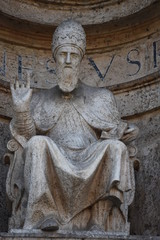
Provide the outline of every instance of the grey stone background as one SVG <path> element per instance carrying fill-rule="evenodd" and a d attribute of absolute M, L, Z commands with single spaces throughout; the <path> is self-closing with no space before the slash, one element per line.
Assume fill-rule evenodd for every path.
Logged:
<path fill-rule="evenodd" d="M 129 215 L 129 219 L 131 223 L 131 234 L 142 235 L 160 235 L 160 123 L 160 111 L 155 111 L 157 112 L 145 114 L 137 119 L 132 119 L 132 122 L 136 123 L 140 130 L 139 138 L 138 136 L 136 143 L 139 150 L 137 155 L 140 161 L 140 167 L 139 171 L 135 171 L 136 189 L 135 198 L 133 203 L 130 207 Z"/>

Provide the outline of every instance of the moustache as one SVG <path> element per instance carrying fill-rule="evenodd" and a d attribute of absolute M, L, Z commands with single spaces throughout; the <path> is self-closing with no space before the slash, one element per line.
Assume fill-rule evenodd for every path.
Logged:
<path fill-rule="evenodd" d="M 74 67 L 70 64 L 63 63 L 61 66 L 58 67 L 62 68 L 72 68 Z"/>

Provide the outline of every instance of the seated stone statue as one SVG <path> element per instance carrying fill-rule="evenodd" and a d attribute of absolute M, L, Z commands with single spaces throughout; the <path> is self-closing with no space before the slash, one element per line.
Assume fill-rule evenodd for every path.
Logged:
<path fill-rule="evenodd" d="M 45 231 L 66 230 L 96 230 L 112 232 L 129 232 L 129 224 L 127 219 L 128 207 L 133 200 L 134 192 L 134 178 L 133 165 L 126 144 L 135 139 L 138 131 L 136 127 L 121 120 L 113 94 L 107 89 L 87 86 L 78 81 L 80 64 L 85 53 L 86 41 L 85 32 L 80 24 L 72 20 L 68 20 L 59 25 L 53 36 L 52 50 L 54 59 L 56 63 L 57 86 L 51 89 L 37 91 L 32 95 L 29 76 L 26 85 L 20 85 L 19 81 L 10 84 L 13 102 L 14 116 L 11 122 L 10 127 L 13 138 L 8 144 L 8 149 L 15 154 L 10 155 L 12 159 L 7 179 L 7 193 L 13 203 L 12 214 L 9 224 L 10 229 L 40 229 Z"/>

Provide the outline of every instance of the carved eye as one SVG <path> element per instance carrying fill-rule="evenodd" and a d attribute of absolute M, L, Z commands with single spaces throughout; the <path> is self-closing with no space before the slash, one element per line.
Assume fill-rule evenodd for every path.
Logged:
<path fill-rule="evenodd" d="M 66 55 L 66 53 L 65 52 L 61 52 L 59 55 L 62 57 L 65 57 Z"/>
<path fill-rule="evenodd" d="M 73 53 L 71 54 L 74 59 L 75 57 L 75 59 L 79 57 L 79 55 L 75 53 Z"/>

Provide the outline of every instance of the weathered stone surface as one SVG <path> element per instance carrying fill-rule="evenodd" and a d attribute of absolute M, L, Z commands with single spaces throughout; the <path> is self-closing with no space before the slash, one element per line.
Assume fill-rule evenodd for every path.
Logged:
<path fill-rule="evenodd" d="M 119 235 L 120 234 L 114 235 L 108 235 L 98 232 L 93 233 L 87 232 L 82 233 L 76 232 L 69 233 L 65 232 L 57 233 L 52 234 L 54 233 L 34 232 L 17 233 L 11 233 L 6 234 L 4 233 L 0 233 L 0 240 L 13 240 L 11 239 L 20 240 L 24 239 L 28 240 L 32 240 L 43 239 L 41 240 L 47 239 L 47 240 L 51 239 L 70 240 L 74 240 L 78 239 L 83 240 L 87 239 L 94 240 L 100 240 L 104 239 L 109 240 L 160 240 L 160 237 L 152 236 L 138 236 L 140 235 L 135 236 L 133 235 L 129 236 Z"/>
<path fill-rule="evenodd" d="M 128 238 L 120 237 L 105 237 L 106 240 L 160 240 L 160 237 L 155 237 L 149 236 L 151 237 L 139 236 L 136 236 L 132 237 L 126 237 Z M 44 237 L 46 238 L 40 237 L 41 238 L 35 237 L 24 237 L 26 238 L 21 237 L 17 237 L 13 236 L 15 237 L 0 237 L 0 240 L 13 240 L 11 239 L 18 240 L 24 240 L 22 239 L 29 240 L 39 240 L 37 239 L 45 240 L 49 240 L 52 238 L 48 237 Z M 62 240 L 77 240 L 77 238 L 69 238 L 63 237 L 65 238 L 58 238 L 60 237 L 56 238 L 56 237 L 53 239 L 57 240 L 61 239 Z M 92 240 L 102 240 L 105 238 L 90 238 Z M 83 240 L 88 239 L 88 238 L 80 238 L 78 239 Z"/>
<path fill-rule="evenodd" d="M 150 76 L 148 76 L 148 79 L 139 79 L 139 81 L 132 83 L 133 85 L 127 87 L 123 89 L 122 85 L 119 90 L 116 89 L 112 92 L 115 92 L 117 103 L 122 115 L 122 116 L 126 117 L 127 116 L 133 116 L 138 114 L 142 114 L 151 110 L 159 108 L 160 104 L 160 81 L 159 74 L 154 74 Z"/>
<path fill-rule="evenodd" d="M 125 84 L 133 84 L 136 80 L 136 84 L 140 87 L 144 81 L 143 80 L 145 77 L 158 72 L 160 68 L 160 58 L 158 54 L 160 50 L 160 40 L 159 33 L 154 33 L 148 38 L 147 36 L 140 40 L 132 43 L 129 43 L 124 46 L 112 49 L 108 49 L 104 52 L 88 53 L 82 61 L 79 78 L 82 82 L 91 86 L 108 87 L 113 87 L 117 88 L 123 84 L 125 89 Z M 5 84 L 11 80 L 17 78 L 21 81 L 25 81 L 27 69 L 32 73 L 31 82 L 31 86 L 35 88 L 51 88 L 55 86 L 57 77 L 55 69 L 56 65 L 54 60 L 51 55 L 51 48 L 45 52 L 44 50 L 18 46 L 1 42 L 0 51 L 0 79 L 2 84 Z"/>
<path fill-rule="evenodd" d="M 141 235 L 141 234 L 148 235 L 160 235 L 160 200 L 159 202 L 160 194 L 160 123 L 160 110 L 149 113 L 131 120 L 136 123 L 140 129 L 140 133 L 136 143 L 138 147 L 138 157 L 140 160 L 140 167 L 139 171 L 135 173 L 136 181 L 136 191 L 134 203 L 130 209 L 131 233 Z"/>
<path fill-rule="evenodd" d="M 140 171 L 136 173 L 136 184 L 137 188 L 135 200 L 130 210 L 131 234 L 152 234 L 156 235 L 160 234 L 159 219 L 159 178 L 159 114 L 158 109 L 160 104 L 159 81 L 160 60 L 159 53 L 160 48 L 159 33 L 160 19 L 159 15 L 160 11 L 160 1 L 141 1 L 141 7 L 138 0 L 138 5 L 128 9 L 126 4 L 123 12 L 118 12 L 119 19 L 115 19 L 109 23 L 84 26 L 87 33 L 87 54 L 93 62 L 86 59 L 82 69 L 85 75 L 84 67 L 89 66 L 89 74 L 93 77 L 93 82 L 88 78 L 89 82 L 103 86 L 108 85 L 114 91 L 122 116 L 134 121 L 141 129 L 137 143 L 139 147 L 138 157 L 142 159 Z M 14 9 L 7 5 L 10 2 L 20 4 L 19 0 L 11 1 L 3 1 L 1 8 L 7 6 L 5 12 L 14 16 L 28 19 L 30 23 L 12 18 L 8 18 L 5 14 L 0 14 L 0 39 L 1 43 L 0 54 L 0 115 L 11 117 L 13 116 L 11 97 L 8 86 L 9 81 L 17 76 L 24 79 L 26 69 L 37 69 L 32 78 L 32 85 L 36 88 L 50 88 L 54 79 L 54 70 L 55 66 L 51 59 L 50 48 L 53 28 L 47 25 L 36 25 L 31 21 L 37 21 L 44 24 L 48 21 L 53 21 L 56 26 L 59 20 L 54 18 L 48 19 L 49 15 L 38 18 L 39 12 L 35 15 L 29 16 L 31 12 L 23 8 L 20 12 Z M 95 18 L 94 8 L 91 15 L 87 15 L 87 10 L 83 12 L 89 18 L 78 17 L 83 24 L 109 21 L 114 18 L 116 11 L 121 11 L 117 7 L 112 11 L 106 9 L 108 1 L 105 1 L 106 5 L 100 13 L 102 18 L 98 17 L 98 11 Z M 6 209 L 5 196 L 5 190 L 3 187 L 0 197 L 0 231 L 5 231 L 7 228 L 7 219 L 8 213 Z M 53 0 L 42 0 L 37 2 L 32 11 L 34 11 L 44 4 L 47 10 L 47 5 L 53 6 Z M 5 186 L 6 167 L 1 165 L 0 185 Z M 2 135 L 9 137 L 7 124 L 2 120 L 0 126 L 5 126 Z M 75 14 L 80 10 L 85 8 L 83 1 L 76 1 L 79 5 Z M 34 0 L 30 1 L 24 0 L 20 1 L 27 6 L 35 2 Z M 67 0 L 68 7 L 74 7 L 74 1 Z M 2 155 L 6 150 L 6 146 L 1 143 L 1 149 Z M 130 14 L 131 9 L 138 14 L 132 14 L 126 18 L 127 14 Z M 97 5 L 101 2 L 92 0 L 92 3 Z M 110 11 L 110 13 L 103 16 L 103 11 Z M 58 1 L 60 9 L 64 1 Z M 115 7 L 116 1 L 113 1 L 110 7 Z M 128 3 L 124 1 L 120 1 L 122 7 L 124 3 Z M 92 6 L 86 5 L 86 9 L 88 9 Z M 89 3 L 89 1 L 85 1 L 85 5 Z M 144 7 L 143 11 L 138 11 Z M 23 11 L 27 11 L 26 16 Z M 137 235 L 134 239 L 138 239 Z"/>
<path fill-rule="evenodd" d="M 129 212 L 129 220 L 131 223 L 131 234 L 142 235 L 140 234 L 152 235 L 156 235 L 160 234 L 159 224 L 160 220 L 159 218 L 160 214 L 159 197 L 160 196 L 159 189 L 160 182 L 159 161 L 159 151 L 160 131 L 159 118 L 160 114 L 158 110 L 154 113 L 155 112 L 148 113 L 142 116 L 132 118 L 131 121 L 136 123 L 141 130 L 136 143 L 138 147 L 139 145 L 138 154 L 139 159 L 141 159 L 139 171 L 135 171 L 136 179 L 136 191 L 134 203 L 132 205 Z M 8 219 L 8 214 L 7 207 L 5 201 L 5 181 L 7 168 L 2 164 L 2 158 L 1 160 L 1 186 L 4 186 L 1 189 L 1 195 L 0 199 L 1 205 L 0 226 L 0 231 L 6 231 L 8 227 L 7 221 Z M 4 143 L 3 137 L 1 140 L 3 152 L 4 154 L 6 150 L 6 143 L 9 138 L 9 133 L 8 124 L 4 123 L 1 123 L 3 134 L 7 136 L 7 138 Z M 7 133 L 6 135 L 5 130 Z"/>
<path fill-rule="evenodd" d="M 123 0 L 121 2 L 117 1 L 105 1 L 105 2 L 97 0 L 87 1 L 54 1 L 48 0 L 50 1 L 40 1 L 38 2 L 34 0 L 30 1 L 12 0 L 6 0 L 1 2 L 0 9 L 3 12 L 9 15 L 25 20 L 43 24 L 49 24 L 56 25 L 60 24 L 60 22 L 72 17 L 74 19 L 81 22 L 83 24 L 96 24 L 105 22 L 129 15 L 139 11 L 144 8 L 155 2 L 155 0 L 143 0 L 140 5 L 138 0 L 127 1 Z"/>
<path fill-rule="evenodd" d="M 0 231 L 7 231 L 8 227 L 8 219 L 10 212 L 9 214 L 9 209 L 7 209 L 7 203 L 6 188 L 6 184 L 5 184 L 7 173 L 8 167 L 4 165 L 3 158 L 3 157 L 7 150 L 6 145 L 10 137 L 9 127 L 7 122 L 1 120 L 0 118 Z"/>
<path fill-rule="evenodd" d="M 136 138 L 138 131 L 137 127 L 122 120 L 113 95 L 109 90 L 102 88 L 95 88 L 79 83 L 79 74 L 81 61 L 85 53 L 86 43 L 86 35 L 82 25 L 72 20 L 68 20 L 61 23 L 53 33 L 52 52 L 56 65 L 57 86 L 49 90 L 36 92 L 32 98 L 33 91 L 30 87 L 30 72 L 27 70 L 26 85 L 19 80 L 11 80 L 10 86 L 13 104 L 13 118 L 10 124 L 10 128 L 13 140 L 8 143 L 8 149 L 12 152 L 10 156 L 11 162 L 8 173 L 6 183 L 7 194 L 12 203 L 12 215 L 9 222 L 9 229 L 40 229 L 44 231 L 69 230 L 91 230 L 90 234 L 96 230 L 103 231 L 109 234 L 114 233 L 129 234 L 128 207 L 133 201 L 135 190 L 135 185 L 133 163 L 136 154 L 130 154 L 129 147 Z"/>

